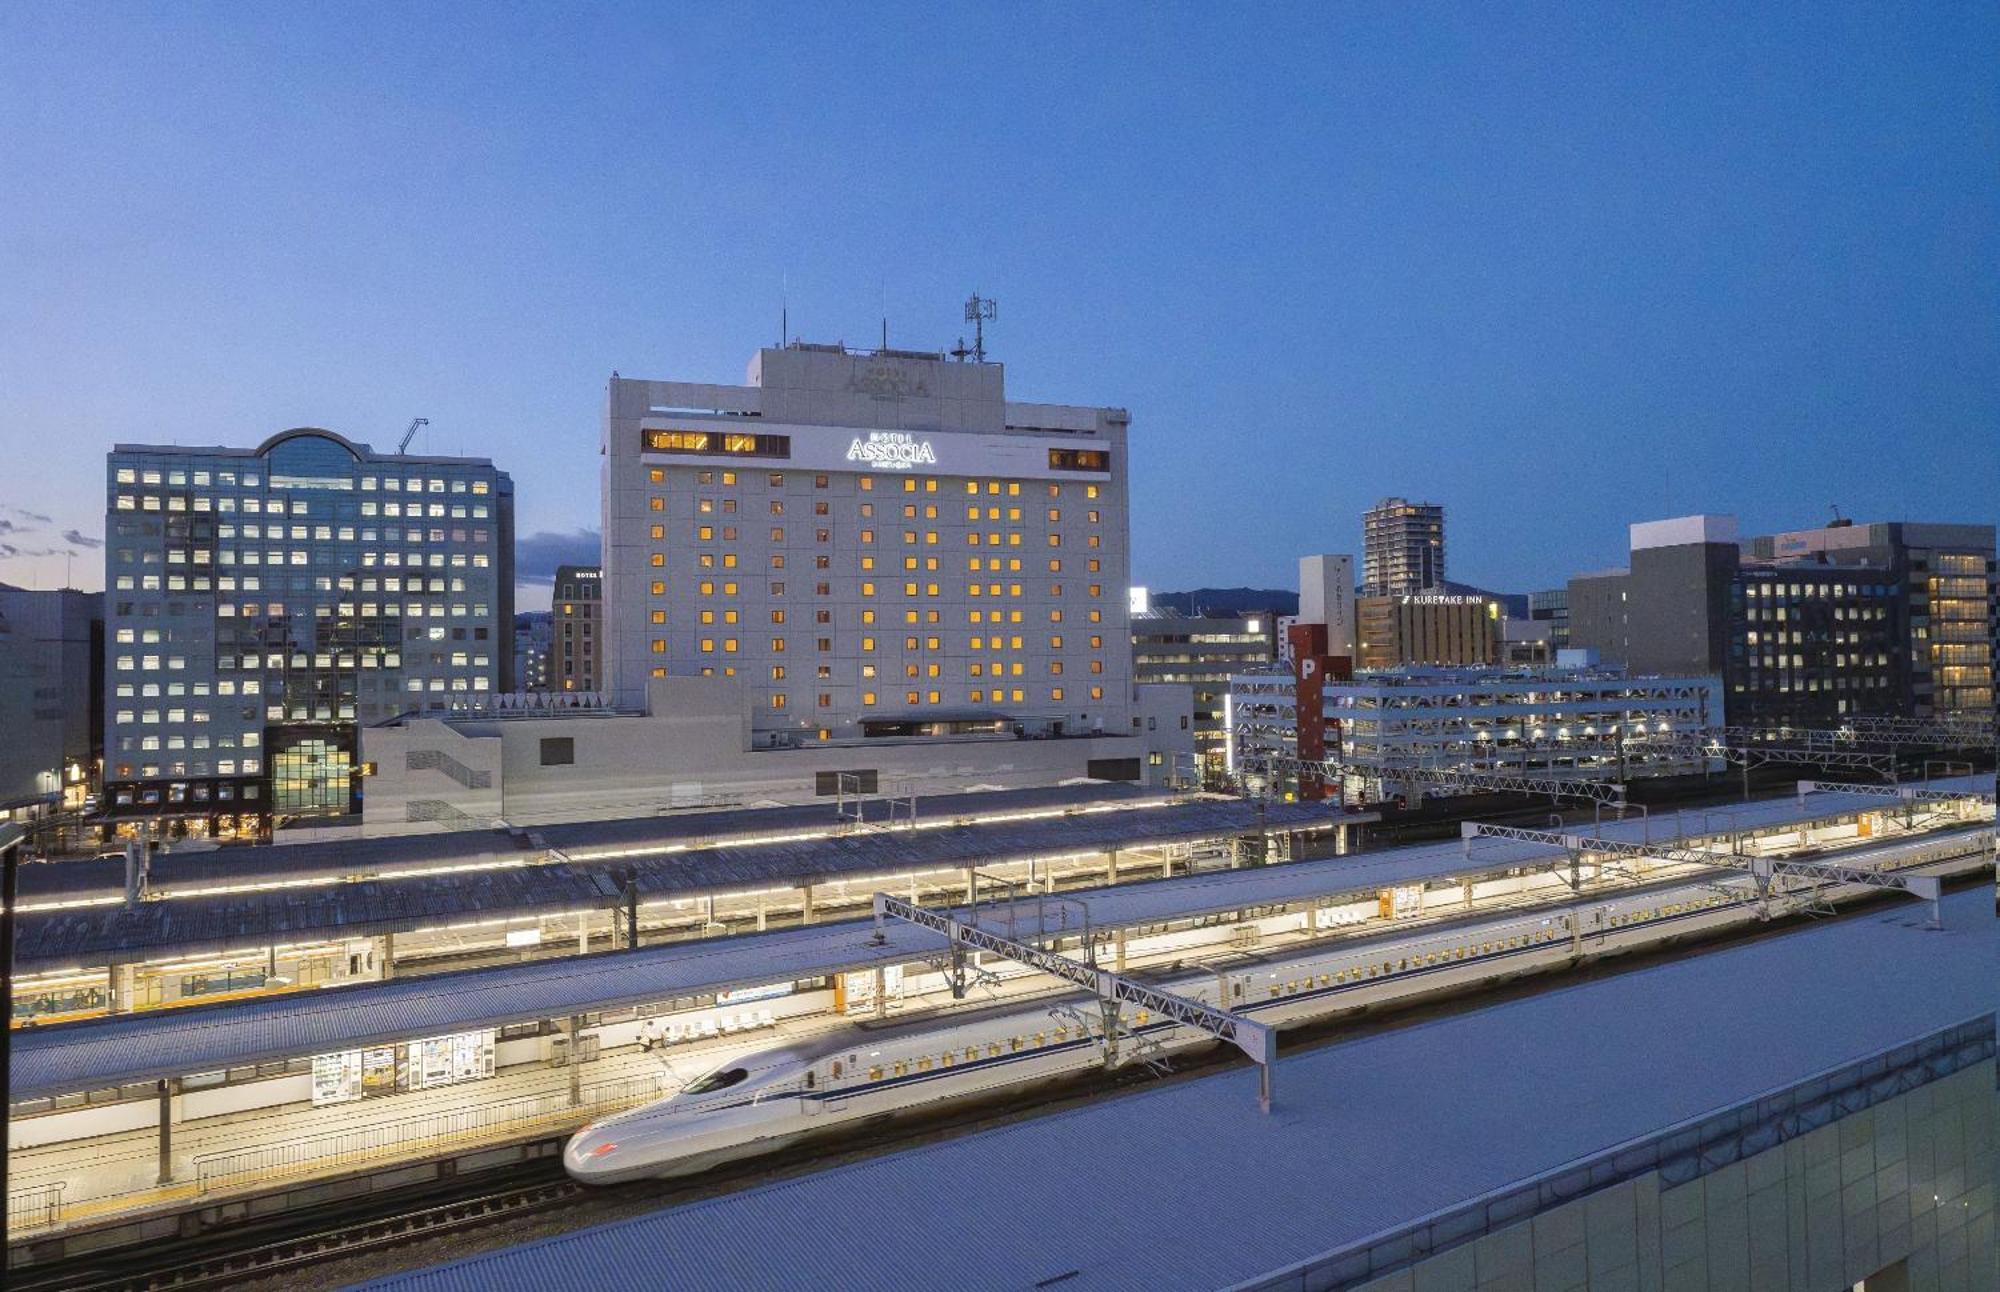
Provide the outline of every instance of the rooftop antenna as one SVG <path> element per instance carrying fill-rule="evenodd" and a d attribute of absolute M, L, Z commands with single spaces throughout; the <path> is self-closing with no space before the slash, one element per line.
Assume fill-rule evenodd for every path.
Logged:
<path fill-rule="evenodd" d="M 397 452 L 399 456 L 406 452 L 418 429 L 429 424 L 429 418 L 418 417 L 413 418 L 400 443 Z"/>
<path fill-rule="evenodd" d="M 965 304 L 964 319 L 975 324 L 975 338 L 971 356 L 974 362 L 983 364 L 986 360 L 983 344 L 983 323 L 996 318 L 997 302 L 990 298 L 982 298 L 975 292 Z M 961 337 L 959 351 L 953 353 L 961 353 L 965 347 Z"/>
<path fill-rule="evenodd" d="M 788 343 L 789 334 L 788 319 L 788 272 L 781 276 L 781 331 L 779 348 L 784 349 Z"/>

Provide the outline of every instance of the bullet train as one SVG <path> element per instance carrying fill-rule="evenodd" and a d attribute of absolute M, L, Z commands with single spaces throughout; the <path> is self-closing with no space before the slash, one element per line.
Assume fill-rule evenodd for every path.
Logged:
<path fill-rule="evenodd" d="M 980 1009 L 937 1011 L 866 1023 L 729 1059 L 666 1099 L 599 1119 L 579 1131 L 566 1146 L 563 1164 L 574 1179 L 593 1184 L 694 1174 L 729 1161 L 770 1153 L 806 1138 L 866 1121 L 1071 1076 L 1104 1066 L 1106 1046 L 1095 996 L 1069 993 Z M 1742 897 L 1707 888 L 1682 887 L 1598 903 L 1580 912 L 1550 911 L 1429 929 L 1417 937 L 1389 934 L 1238 959 L 1222 969 L 1143 974 L 1176 994 L 1228 1007 L 1260 1022 L 1286 1025 L 1470 981 L 1491 979 L 1567 961 L 1575 952 L 1580 918 L 1585 954 L 1599 953 L 1611 937 L 1630 944 L 1670 935 L 1660 927 L 1741 912 Z M 1149 1060 L 1216 1044 L 1203 1032 L 1127 1010 L 1117 1035 L 1119 1061 Z"/>
<path fill-rule="evenodd" d="M 935 1011 L 860 1024 L 730 1059 L 665 1099 L 596 1120 L 576 1133 L 565 1147 L 564 1166 L 573 1178 L 590 1185 L 694 1174 L 726 1162 L 775 1152 L 809 1137 L 954 1101 L 980 1098 L 1105 1066 L 1106 1047 L 1097 998 L 1088 993 L 1069 993 L 971 1010 Z M 1172 968 L 1143 975 L 1164 988 L 1281 1027 L 1474 982 L 1489 982 L 1751 919 L 1753 891 L 1749 880 L 1728 878 L 1702 883 L 1660 884 L 1582 906 L 1524 912 L 1289 948 L 1207 969 Z M 1116 1034 L 1118 1062 L 1151 1060 L 1216 1044 L 1206 1033 L 1127 1009 Z M 1895 865 L 1894 858 L 1878 853 L 1871 861 Z"/>

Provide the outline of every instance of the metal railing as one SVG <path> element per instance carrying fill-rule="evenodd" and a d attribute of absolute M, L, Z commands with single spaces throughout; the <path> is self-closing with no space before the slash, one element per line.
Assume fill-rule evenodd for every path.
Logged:
<path fill-rule="evenodd" d="M 623 1110 L 670 1093 L 676 1085 L 661 1074 L 585 1086 L 574 1104 L 565 1090 L 412 1117 L 234 1151 L 199 1155 L 195 1160 L 197 1191 L 203 1193 L 266 1182 L 276 1177 L 321 1172 L 384 1158 L 407 1158 L 475 1142 L 542 1129 L 579 1126 L 598 1115 Z"/>
<path fill-rule="evenodd" d="M 61 1220 L 65 1182 L 57 1182 L 29 1188 L 8 1195 L 6 1228 L 9 1239 L 18 1234 L 56 1227 Z"/>

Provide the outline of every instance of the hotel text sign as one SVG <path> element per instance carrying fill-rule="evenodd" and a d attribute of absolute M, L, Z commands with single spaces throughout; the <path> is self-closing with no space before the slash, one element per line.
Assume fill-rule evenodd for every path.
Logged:
<path fill-rule="evenodd" d="M 846 453 L 846 461 L 889 470 L 907 471 L 918 465 L 935 465 L 937 460 L 930 440 L 902 432 L 871 432 L 865 437 L 854 437 Z"/>

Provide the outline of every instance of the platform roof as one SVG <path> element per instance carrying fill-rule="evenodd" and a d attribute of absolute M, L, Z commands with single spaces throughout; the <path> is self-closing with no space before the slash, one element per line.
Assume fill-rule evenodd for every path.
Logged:
<path fill-rule="evenodd" d="M 367 877 L 387 872 L 532 859 L 539 850 L 535 840 L 582 860 L 604 852 L 708 846 L 750 836 L 831 828 L 841 824 L 833 798 L 815 804 L 689 812 L 607 820 L 482 829 L 249 846 L 227 846 L 200 852 L 155 854 L 149 873 L 154 886 L 170 890 L 274 880 Z M 921 821 L 947 821 L 970 816 L 1065 809 L 1130 807 L 1167 801 L 1166 792 L 1129 784 L 1093 782 L 1085 784 L 920 797 L 916 805 Z M 124 862 L 115 858 L 23 867 L 19 894 L 27 902 L 119 894 L 124 891 Z M 868 821 L 888 815 L 886 801 L 876 797 L 865 804 Z"/>
<path fill-rule="evenodd" d="M 1003 862 L 1105 848 L 1149 846 L 1270 829 L 1307 831 L 1354 819 L 1326 806 L 1202 799 L 1150 808 L 910 830 L 874 831 L 803 841 L 730 845 L 594 862 L 537 862 L 525 854 L 517 865 L 323 885 L 195 895 L 162 900 L 23 911 L 18 919 L 16 963 L 23 970 L 127 962 L 167 955 L 190 955 L 312 939 L 400 932 L 463 920 L 504 920 L 616 905 L 624 888 L 619 872 L 632 870 L 641 901 L 758 890 Z"/>
<path fill-rule="evenodd" d="M 869 947 L 870 921 L 848 920 L 803 928 L 660 945 L 635 951 L 559 958 L 15 1031 L 11 1074 L 15 1098 L 30 1098 L 369 1044 L 805 978 L 935 954 L 942 944 L 904 928 L 886 949 Z M 1459 843 L 1442 843 L 1240 870 L 1211 872 L 1064 893 L 1087 904 L 1094 925 L 1110 928 L 1414 883 L 1551 860 L 1556 850 L 1507 840 L 1483 840 L 1469 863 Z M 1789 799 L 1753 804 L 1749 815 L 1732 818 L 1736 829 L 1798 820 L 1797 804 Z M 1814 795 L 1807 808 L 1811 818 L 1854 808 L 1853 796 Z M 1636 839 L 1662 822 L 1606 823 L 1605 832 Z"/>
<path fill-rule="evenodd" d="M 1986 1015 L 2000 1005 L 2000 932 L 1986 891 L 1950 897 L 1946 932 L 1926 932 L 1916 909 L 1880 910 L 1359 1040 L 1280 1057 L 1273 1113 L 1258 1113 L 1253 1075 L 1243 1070 L 1161 1087 L 987 1132 L 382 1280 L 367 1287 L 428 1292 L 480 1292 L 494 1286 L 613 1287 L 641 1268 L 659 1285 L 686 1288 L 789 1286 L 808 1274 L 815 1287 L 1093 1288 L 1223 1288 L 1391 1232 L 1451 1207 Z M 826 1224 L 829 1215 L 884 1218 L 868 1225 Z"/>

